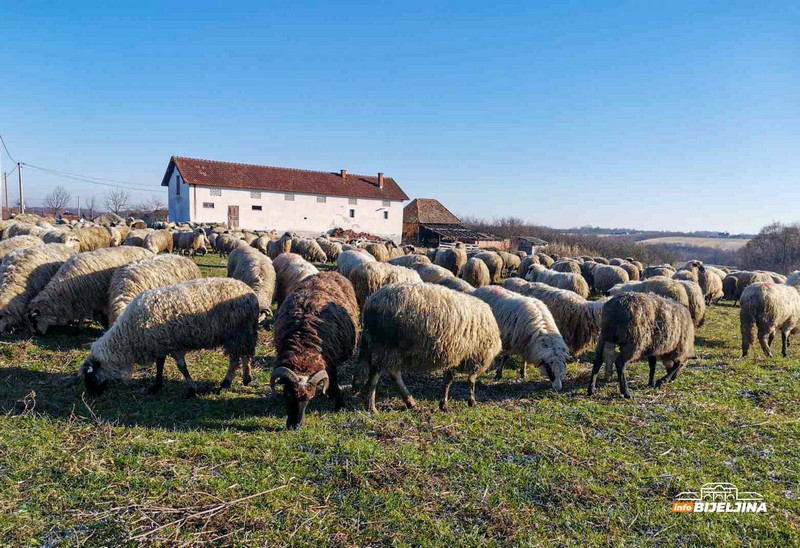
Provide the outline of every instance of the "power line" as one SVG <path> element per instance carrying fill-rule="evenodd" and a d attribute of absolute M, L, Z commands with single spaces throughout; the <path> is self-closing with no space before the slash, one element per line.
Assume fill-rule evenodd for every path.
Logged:
<path fill-rule="evenodd" d="M 66 176 L 77 177 L 84 179 L 96 180 L 96 181 L 126 185 L 141 186 L 150 187 L 152 186 L 141 183 L 137 183 L 128 181 L 124 181 L 100 177 L 89 176 L 80 174 L 72 173 L 52 168 L 47 168 L 39 166 L 35 166 L 22 162 L 24 165 L 51 172 Z"/>
<path fill-rule="evenodd" d="M 2 142 L 2 145 L 6 152 L 6 153 L 13 163 L 17 163 L 17 162 L 12 155 L 11 155 L 1 134 L 0 135 L 0 142 Z"/>
<path fill-rule="evenodd" d="M 105 179 L 95 178 L 101 180 L 94 180 L 85 176 L 70 174 L 63 172 L 29 164 L 23 162 L 22 165 L 35 169 L 47 174 L 59 177 L 97 185 L 115 188 L 138 191 L 148 191 L 155 192 L 161 189 L 155 187 L 146 185 L 132 186 L 102 182 Z M 131 185 L 135 185 L 137 183 L 131 183 Z"/>

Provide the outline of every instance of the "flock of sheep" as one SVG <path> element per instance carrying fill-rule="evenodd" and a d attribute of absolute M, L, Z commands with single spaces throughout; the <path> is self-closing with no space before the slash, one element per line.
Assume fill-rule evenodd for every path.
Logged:
<path fill-rule="evenodd" d="M 787 355 L 789 338 L 800 320 L 800 271 L 789 275 L 717 268 L 692 260 L 678 270 L 669 265 L 646 266 L 634 260 L 587 257 L 562 258 L 541 253 L 528 256 L 487 249 L 470 255 L 462 244 L 425 252 L 388 243 L 336 241 L 330 237 L 310 238 L 196 226 L 146 228 L 134 219 L 118 225 L 28 223 L 17 219 L 0 225 L 0 329 L 3 333 L 34 331 L 44 335 L 51 327 L 98 320 L 107 330 L 93 345 L 79 372 L 89 392 L 101 394 L 110 380 L 129 378 L 135 364 L 156 363 L 156 376 L 151 393 L 162 387 L 165 357 L 173 357 L 192 395 L 198 391 L 186 364 L 187 351 L 223 347 L 230 364 L 218 390 L 229 388 L 240 366 L 243 384 L 248 385 L 260 325 L 272 315 L 272 302 L 278 304 L 272 327 L 276 358 L 270 381 L 274 390 L 282 386 L 287 404 L 287 428 L 301 427 L 308 402 L 321 390 L 343 407 L 337 368 L 359 352 L 352 389 L 364 392 L 368 410 L 375 412 L 375 387 L 385 373 L 394 380 L 408 408 L 417 406 L 402 377 L 403 371 L 443 372 L 445 383 L 439 407 L 445 411 L 455 372 L 469 378 L 469 405 L 475 405 L 475 381 L 495 364 L 498 378 L 509 355 L 521 357 L 523 378 L 528 363 L 535 365 L 556 390 L 561 390 L 570 358 L 596 348 L 588 394 L 593 394 L 597 374 L 605 364 L 607 379 L 615 367 L 622 395 L 629 397 L 625 368 L 628 362 L 648 358 L 650 387 L 672 381 L 694 353 L 695 330 L 703 325 L 708 307 L 724 298 L 741 303 L 742 354 L 746 356 L 756 334 L 767 357 L 776 332 L 781 331 L 783 356 Z M 204 279 L 196 263 L 183 255 L 208 253 L 212 250 L 227 258 L 227 277 Z M 336 271 L 320 272 L 314 264 L 335 263 Z M 655 380 L 657 360 L 663 361 L 667 374 Z"/>

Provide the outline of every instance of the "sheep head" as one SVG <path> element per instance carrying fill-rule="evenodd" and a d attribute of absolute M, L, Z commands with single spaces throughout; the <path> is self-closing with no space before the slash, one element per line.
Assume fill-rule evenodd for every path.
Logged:
<path fill-rule="evenodd" d="M 305 411 L 309 401 L 316 395 L 318 386 L 322 384 L 322 392 L 326 393 L 329 383 L 329 378 L 323 362 L 322 368 L 310 375 L 299 375 L 292 369 L 285 367 L 278 367 L 272 372 L 270 380 L 271 387 L 274 393 L 277 384 L 281 384 L 284 388 L 283 392 L 286 398 L 287 406 L 287 429 L 298 429 L 303 425 Z"/>
<path fill-rule="evenodd" d="M 104 391 L 108 383 L 107 372 L 98 359 L 91 355 L 83 362 L 79 374 L 83 379 L 86 389 L 91 395 L 101 395 Z"/>

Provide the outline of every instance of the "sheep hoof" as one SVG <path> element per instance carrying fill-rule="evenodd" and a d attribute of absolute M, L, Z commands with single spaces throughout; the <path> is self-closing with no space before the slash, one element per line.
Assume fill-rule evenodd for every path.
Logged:
<path fill-rule="evenodd" d="M 475 407 L 477 404 L 476 399 L 471 397 L 468 401 L 468 406 L 471 407 Z"/>
<path fill-rule="evenodd" d="M 632 395 L 628 393 L 624 393 L 622 394 L 623 398 L 628 399 L 633 399 Z"/>
<path fill-rule="evenodd" d="M 243 386 L 248 386 L 252 381 L 252 377 L 249 375 L 242 377 L 242 382 Z"/>
<path fill-rule="evenodd" d="M 407 409 L 416 411 L 418 408 L 418 406 L 413 397 L 409 397 L 405 402 Z"/>
<path fill-rule="evenodd" d="M 448 407 L 444 402 L 440 402 L 439 407 L 440 411 L 446 413 L 449 411 Z"/>

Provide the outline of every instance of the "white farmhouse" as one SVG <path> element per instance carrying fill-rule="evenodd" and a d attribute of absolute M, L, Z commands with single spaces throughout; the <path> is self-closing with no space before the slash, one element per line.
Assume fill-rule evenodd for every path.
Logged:
<path fill-rule="evenodd" d="M 280 232 L 292 231 L 305 236 L 314 236 L 334 228 L 350 229 L 357 232 L 365 232 L 399 242 L 402 234 L 403 202 L 409 198 L 393 179 L 379 173 L 375 176 L 348 174 L 345 169 L 338 172 L 324 172 L 207 160 L 172 156 L 162 182 L 168 189 L 169 219 L 177 222 L 226 223 L 230 228 L 263 229 L 274 229 Z"/>

